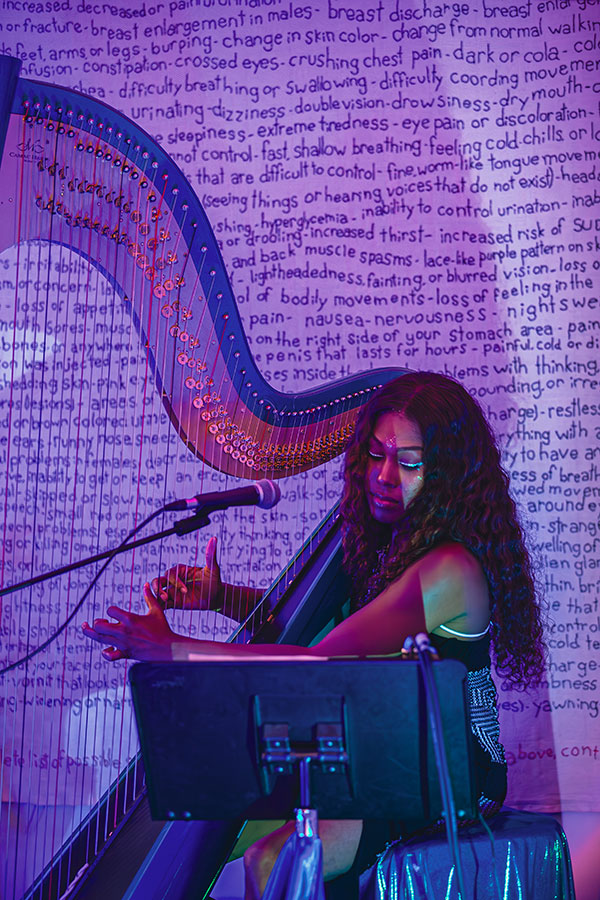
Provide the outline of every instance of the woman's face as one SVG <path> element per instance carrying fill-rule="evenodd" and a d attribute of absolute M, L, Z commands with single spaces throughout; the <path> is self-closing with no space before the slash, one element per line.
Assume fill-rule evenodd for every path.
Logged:
<path fill-rule="evenodd" d="M 378 418 L 368 443 L 368 459 L 365 475 L 365 492 L 371 514 L 375 520 L 382 524 L 394 525 L 398 522 L 407 506 L 420 490 L 423 483 L 423 442 L 419 427 L 411 420 L 397 412 L 385 412 Z"/>

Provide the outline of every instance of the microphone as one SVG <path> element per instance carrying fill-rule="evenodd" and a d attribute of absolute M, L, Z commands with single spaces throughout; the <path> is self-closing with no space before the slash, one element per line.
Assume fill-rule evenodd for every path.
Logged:
<path fill-rule="evenodd" d="M 173 501 L 164 507 L 164 511 L 177 511 L 194 510 L 198 512 L 209 512 L 224 509 L 233 506 L 249 506 L 256 505 L 262 509 L 270 509 L 278 503 L 281 497 L 281 491 L 278 485 L 266 478 L 252 484 L 225 491 L 211 492 L 197 495 L 191 498 Z"/>

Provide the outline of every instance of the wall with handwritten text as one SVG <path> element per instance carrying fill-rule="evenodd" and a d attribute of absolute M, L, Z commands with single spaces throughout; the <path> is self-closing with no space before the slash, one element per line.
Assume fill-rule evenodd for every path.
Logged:
<path fill-rule="evenodd" d="M 359 370 L 388 365 L 442 371 L 462 381 L 479 401 L 497 433 L 549 610 L 547 685 L 537 693 L 513 693 L 498 685 L 510 774 L 509 803 L 533 809 L 599 810 L 600 554 L 600 7 L 592 0 L 392 0 L 155 0 L 134 5 L 100 0 L 3 0 L 0 27 L 0 52 L 22 58 L 22 77 L 64 84 L 117 108 L 148 132 L 173 158 L 203 204 L 220 244 L 252 351 L 264 377 L 282 391 L 297 391 Z M 5 800 L 17 783 L 23 721 L 33 731 L 30 711 L 62 689 L 62 644 L 55 670 L 37 671 L 25 697 L 18 670 L 3 701 L 12 714 L 3 762 Z M 9 415 L 13 285 L 10 253 L 1 258 L 0 422 Z M 191 490 L 194 463 L 169 444 L 168 426 L 157 400 L 147 413 L 156 415 L 157 446 L 143 448 L 150 498 L 166 453 L 180 453 L 190 477 L 169 486 L 175 494 Z M 250 516 L 238 511 L 220 556 L 225 576 L 233 581 L 247 576 L 239 555 L 251 536 Z M 13 659 L 28 624 L 26 597 L 5 604 L 1 626 L 5 660 Z M 58 745 L 56 728 L 46 749 L 32 739 L 32 752 L 50 774 L 70 757 L 74 776 L 83 765 L 75 740 Z M 105 663 L 93 665 L 104 729 L 114 728 L 116 704 L 129 702 L 110 693 L 117 683 Z M 256 542 L 254 581 L 273 574 L 294 542 L 284 534 L 274 558 L 266 534 Z M 12 479 L 6 498 L 6 553 L 19 548 L 19 486 Z M 69 488 L 51 480 L 57 458 L 70 450 L 59 442 L 46 448 L 38 477 L 46 478 L 50 506 Z M 97 337 L 96 356 L 114 354 L 114 372 L 131 356 L 126 338 L 115 339 L 114 323 Z M 49 562 L 61 560 L 63 538 L 47 519 L 39 531 Z M 94 735 L 89 765 L 112 769 L 107 742 Z M 100 449 L 92 437 L 78 469 L 90 479 Z M 324 509 L 334 500 L 340 486 L 335 465 L 324 483 Z M 138 561 L 138 582 L 160 561 L 151 549 Z M 90 278 L 85 264 L 67 258 L 73 285 Z M 73 650 L 71 682 L 82 677 L 85 650 Z M 73 736 L 86 702 L 69 709 Z M 97 285 L 99 318 L 106 282 Z M 3 577 L 8 584 L 21 573 L 9 567 Z M 88 582 L 79 574 L 69 590 Z M 17 412 L 27 422 L 26 400 Z M 119 568 L 111 583 L 118 592 Z M 75 631 L 69 645 L 80 648 Z"/>

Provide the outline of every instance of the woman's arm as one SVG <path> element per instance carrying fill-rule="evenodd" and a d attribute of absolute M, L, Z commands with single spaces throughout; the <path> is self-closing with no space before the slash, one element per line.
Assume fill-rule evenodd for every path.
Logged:
<path fill-rule="evenodd" d="M 456 543 L 446 543 L 432 549 L 404 572 L 372 601 L 333 629 L 310 651 L 326 655 L 385 655 L 400 652 L 406 638 L 422 632 L 432 633 L 442 624 L 452 623 L 467 633 L 483 630 L 489 622 L 489 596 L 487 583 L 481 565 L 463 545 Z"/>
<path fill-rule="evenodd" d="M 186 658 L 191 653 L 206 655 L 228 656 L 232 658 L 244 657 L 249 658 L 259 655 L 282 656 L 302 656 L 313 655 L 313 651 L 306 648 L 289 645 L 256 644 L 240 645 L 185 637 L 172 631 L 166 619 L 162 602 L 155 595 L 150 584 L 145 584 L 143 594 L 148 606 L 148 614 L 141 615 L 113 606 L 107 609 L 107 615 L 116 621 L 97 619 L 90 626 L 86 621 L 82 626 L 83 633 L 96 642 L 107 645 L 102 652 L 106 659 L 112 661 L 130 658 L 145 661 L 163 661 Z"/>
<path fill-rule="evenodd" d="M 188 653 L 251 658 L 258 654 L 271 656 L 292 655 L 309 655 L 318 657 L 383 655 L 399 653 L 407 636 L 436 630 L 440 624 L 459 624 L 466 632 L 482 630 L 489 620 L 489 600 L 487 584 L 481 566 L 461 544 L 448 543 L 433 549 L 409 568 L 370 603 L 336 627 L 316 645 L 309 649 L 288 645 L 253 644 L 237 645 L 192 639 L 174 633 L 167 623 L 161 603 L 148 583 L 143 590 L 149 609 L 148 615 L 138 615 L 112 606 L 106 611 L 116 622 L 98 618 L 91 627 L 86 622 L 82 631 L 92 639 L 109 646 L 102 652 L 106 659 L 132 658 L 146 660 L 164 660 L 185 657 Z"/>

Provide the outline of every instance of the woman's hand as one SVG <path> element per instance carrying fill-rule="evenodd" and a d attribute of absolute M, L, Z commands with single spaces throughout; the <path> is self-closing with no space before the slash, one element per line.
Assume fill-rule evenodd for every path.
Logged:
<path fill-rule="evenodd" d="M 211 537 L 206 547 L 206 563 L 204 567 L 192 567 L 181 564 L 172 567 L 162 576 L 152 581 L 152 590 L 164 608 L 185 609 L 219 609 L 223 604 L 224 588 L 217 559 L 217 537 Z"/>
<path fill-rule="evenodd" d="M 159 661 L 172 659 L 172 644 L 181 638 L 170 629 L 164 614 L 162 605 L 153 592 L 149 584 L 145 584 L 143 594 L 149 609 L 147 615 L 139 615 L 111 605 L 106 614 L 117 621 L 111 622 L 106 619 L 96 619 L 91 626 L 87 622 L 82 625 L 83 633 L 96 642 L 109 645 L 101 652 L 105 659 L 112 661 L 131 658 L 146 661 Z"/>

